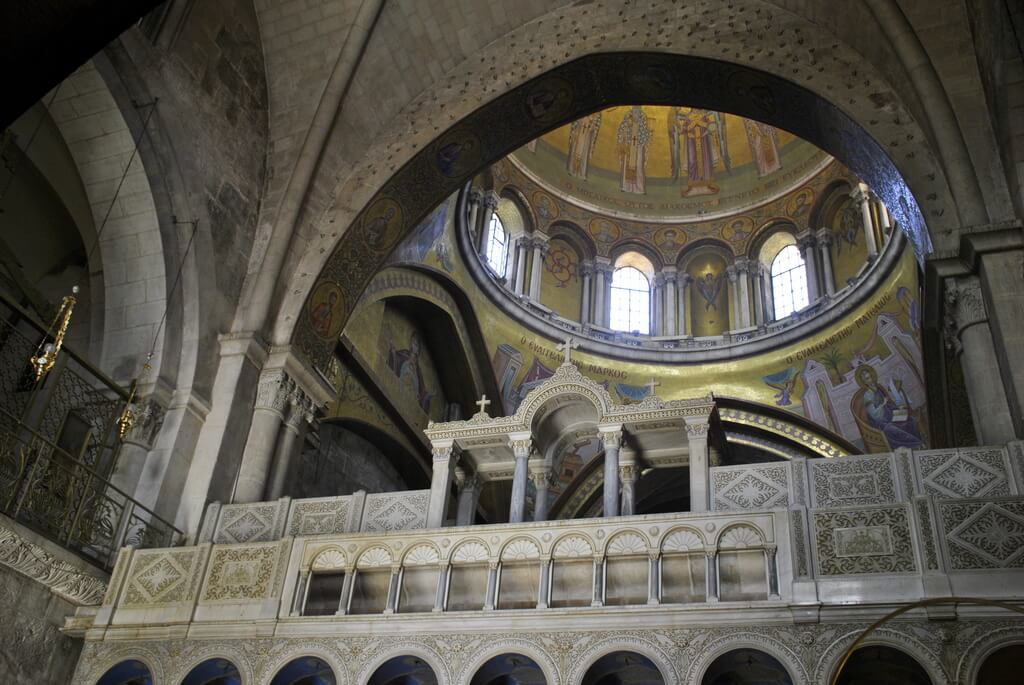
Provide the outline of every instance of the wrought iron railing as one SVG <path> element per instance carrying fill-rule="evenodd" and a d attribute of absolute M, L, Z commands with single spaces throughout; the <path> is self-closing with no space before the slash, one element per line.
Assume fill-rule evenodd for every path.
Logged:
<path fill-rule="evenodd" d="M 116 422 L 129 397 L 126 391 L 65 346 L 53 370 L 37 383 L 28 361 L 47 332 L 32 316 L 0 293 L 0 512 L 109 570 L 121 546 L 154 547 L 175 546 L 183 536 L 182 532 L 110 483 L 120 449 Z"/>

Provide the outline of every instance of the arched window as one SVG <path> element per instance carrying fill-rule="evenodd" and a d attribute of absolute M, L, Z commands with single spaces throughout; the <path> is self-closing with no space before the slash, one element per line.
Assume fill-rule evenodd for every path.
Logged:
<path fill-rule="evenodd" d="M 485 253 L 485 257 L 488 264 L 495 273 L 504 276 L 506 269 L 508 235 L 497 214 L 492 214 L 487 234 L 487 243 Z"/>
<path fill-rule="evenodd" d="M 638 269 L 632 266 L 623 266 L 614 271 L 611 284 L 610 305 L 610 328 L 615 330 L 648 334 L 650 330 L 650 284 L 646 276 Z"/>
<path fill-rule="evenodd" d="M 771 266 L 771 281 L 775 318 L 782 319 L 803 308 L 809 304 L 805 265 L 798 248 L 794 245 L 788 245 L 781 250 L 774 259 Z"/>

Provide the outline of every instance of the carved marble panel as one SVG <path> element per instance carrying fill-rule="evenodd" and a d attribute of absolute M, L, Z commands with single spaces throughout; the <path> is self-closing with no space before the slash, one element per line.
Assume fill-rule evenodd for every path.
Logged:
<path fill-rule="evenodd" d="M 202 563 L 209 546 L 198 547 L 171 549 L 137 550 L 133 555 L 131 565 L 121 603 L 125 607 L 144 607 L 194 601 L 201 578 Z"/>
<path fill-rule="evenodd" d="M 915 456 L 925 493 L 940 498 L 963 498 L 1011 495 L 1009 482 L 1010 476 L 1004 451 L 999 448 L 981 448 L 916 452 Z"/>
<path fill-rule="evenodd" d="M 424 528 L 426 524 L 426 516 L 429 499 L 429 490 L 390 493 L 367 494 L 360 531 L 381 532 Z"/>
<path fill-rule="evenodd" d="M 813 496 L 813 506 L 822 508 L 858 505 L 885 504 L 897 501 L 891 455 L 886 455 L 849 457 L 845 458 L 812 460 L 808 462 L 811 473 Z"/>
<path fill-rule="evenodd" d="M 822 576 L 874 573 L 908 573 L 917 571 L 911 537 L 908 512 L 904 505 L 858 509 L 820 510 L 812 512 L 813 536 L 818 572 Z"/>
<path fill-rule="evenodd" d="M 346 532 L 351 515 L 352 497 L 328 497 L 293 500 L 287 526 L 287 534 L 294 536 L 308 536 Z"/>
<path fill-rule="evenodd" d="M 1024 499 L 1005 499 L 998 501 L 951 501 L 937 503 L 948 552 L 951 570 L 959 570 L 995 568 L 1024 568 Z"/>
<path fill-rule="evenodd" d="M 711 480 L 713 509 L 717 511 L 736 510 L 765 509 L 788 506 L 790 502 L 789 491 L 789 471 L 788 464 L 780 463 L 750 465 L 738 468 L 718 467 L 711 469 Z"/>
<path fill-rule="evenodd" d="M 215 546 L 212 552 L 200 601 L 205 603 L 228 602 L 269 599 L 279 592 L 287 561 L 287 552 L 291 541 L 286 541 L 248 545 Z"/>
<path fill-rule="evenodd" d="M 274 502 L 222 505 L 219 519 L 213 541 L 218 544 L 239 544 L 255 542 L 265 542 L 280 539 L 284 533 L 284 524 L 287 517 L 289 500 L 284 499 Z"/>

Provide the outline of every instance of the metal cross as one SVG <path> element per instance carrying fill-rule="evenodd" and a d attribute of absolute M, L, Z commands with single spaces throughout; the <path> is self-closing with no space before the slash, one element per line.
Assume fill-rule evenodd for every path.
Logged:
<path fill-rule="evenodd" d="M 485 394 L 480 398 L 482 399 L 474 403 L 480 407 L 480 413 L 486 413 L 486 407 L 492 402 L 486 398 Z"/>
<path fill-rule="evenodd" d="M 651 397 L 656 395 L 656 388 L 662 384 L 653 377 L 644 385 L 648 388 L 648 393 Z"/>
<path fill-rule="evenodd" d="M 563 343 L 556 345 L 556 350 L 564 352 L 564 363 L 568 364 L 571 363 L 571 350 L 579 347 L 579 343 L 575 342 L 571 336 L 567 336 Z"/>

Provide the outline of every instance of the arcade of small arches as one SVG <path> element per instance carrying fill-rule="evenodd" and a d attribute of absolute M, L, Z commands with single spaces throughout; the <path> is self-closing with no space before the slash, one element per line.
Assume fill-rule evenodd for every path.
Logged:
<path fill-rule="evenodd" d="M 832 183 L 802 219 L 771 217 L 742 234 L 741 249 L 719 237 L 697 238 L 679 246 L 666 234 L 709 233 L 706 227 L 684 231 L 682 226 L 650 227 L 647 241 L 632 236 L 603 243 L 583 226 L 612 222 L 609 217 L 591 213 L 541 224 L 545 208 L 532 206 L 525 193 L 509 183 L 497 189 L 486 173 L 466 188 L 458 219 L 468 262 L 487 293 L 517 303 L 523 324 L 544 320 L 587 339 L 670 349 L 712 346 L 755 338 L 781 331 L 830 309 L 849 307 L 847 295 L 862 285 L 882 254 L 897 253 L 904 243 L 884 205 L 864 184 L 851 177 Z M 734 225 L 750 222 L 743 216 Z"/>
<path fill-rule="evenodd" d="M 259 681 L 228 658 L 218 657 L 208 658 L 192 666 L 180 681 L 180 685 L 249 685 L 265 682 L 269 685 L 340 685 L 347 682 L 325 658 L 312 655 L 294 655 L 265 681 Z M 791 685 L 802 682 L 785 654 L 741 644 L 738 640 L 735 645 L 727 645 L 698 673 L 693 673 L 693 685 Z M 898 647 L 883 641 L 869 641 L 851 653 L 835 685 L 938 685 L 935 675 L 904 645 Z M 666 674 L 658 664 L 659 659 L 639 651 L 619 650 L 605 652 L 590 660 L 576 685 L 666 685 L 676 681 L 671 670 Z M 466 685 L 558 685 L 557 676 L 551 672 L 548 659 L 526 653 L 504 652 L 490 657 L 464 676 Z M 389 657 L 360 679 L 360 685 L 447 685 L 452 681 L 435 657 L 427 658 L 417 654 L 401 654 Z M 976 685 L 1003 685 L 1012 681 L 1015 665 L 1024 654 L 1024 644 L 1001 645 L 978 659 Z M 154 677 L 153 669 L 142 658 L 127 658 L 111 666 L 95 685 L 164 685 Z M 824 664 L 823 675 L 832 679 L 840 663 Z"/>

